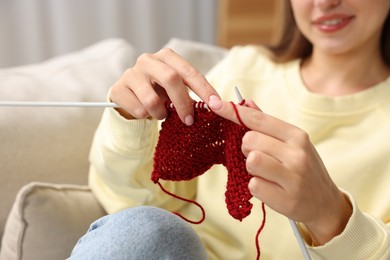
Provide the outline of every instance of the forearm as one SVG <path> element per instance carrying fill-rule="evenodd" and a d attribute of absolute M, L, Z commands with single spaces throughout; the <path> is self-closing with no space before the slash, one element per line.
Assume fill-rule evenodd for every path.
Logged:
<path fill-rule="evenodd" d="M 153 120 L 134 120 L 130 121 L 123 118 L 113 109 L 108 109 L 104 112 L 102 120 L 95 134 L 90 154 L 90 171 L 89 182 L 92 189 L 107 211 L 112 212 L 120 210 L 122 208 L 145 203 L 145 200 L 151 199 L 155 185 L 150 180 L 150 175 L 152 168 L 152 164 L 153 152 L 157 137 L 157 122 Z"/>
<path fill-rule="evenodd" d="M 174 198 L 164 193 L 151 179 L 151 175 L 153 168 L 153 156 L 158 137 L 158 122 L 155 120 L 144 119 L 140 120 L 128 120 L 124 118 L 114 109 L 107 109 L 104 114 L 101 122 L 96 132 L 92 146 L 90 156 L 90 164 L 89 183 L 92 190 L 107 212 L 112 213 L 128 207 L 143 205 L 152 205 L 164 208 L 171 211 L 179 211 L 186 203 L 180 200 Z M 187 198 L 192 198 L 195 196 L 196 180 L 191 181 L 175 182 L 168 182 L 164 183 L 165 188 L 171 192 L 182 195 Z"/>

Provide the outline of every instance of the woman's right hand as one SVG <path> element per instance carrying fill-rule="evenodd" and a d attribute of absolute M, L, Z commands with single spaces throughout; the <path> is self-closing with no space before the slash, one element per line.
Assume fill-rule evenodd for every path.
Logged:
<path fill-rule="evenodd" d="M 137 60 L 134 66 L 126 70 L 119 80 L 112 85 L 110 95 L 111 101 L 119 105 L 118 111 L 127 119 L 139 119 L 151 117 L 158 119 L 163 119 L 167 116 L 166 101 L 170 100 L 174 105 L 182 122 L 188 125 L 193 124 L 194 120 L 193 101 L 189 94 L 188 89 L 192 90 L 196 94 L 205 102 L 209 103 L 209 97 L 213 95 L 219 97 L 218 93 L 208 82 L 203 75 L 180 56 L 170 49 L 165 48 L 153 54 L 142 54 Z"/>

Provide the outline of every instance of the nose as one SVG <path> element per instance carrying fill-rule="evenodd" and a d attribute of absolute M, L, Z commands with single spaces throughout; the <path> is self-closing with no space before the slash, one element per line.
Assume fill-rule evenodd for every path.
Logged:
<path fill-rule="evenodd" d="M 341 4 L 341 0 L 314 0 L 314 5 L 318 7 L 323 10 L 328 10 L 333 8 Z"/>

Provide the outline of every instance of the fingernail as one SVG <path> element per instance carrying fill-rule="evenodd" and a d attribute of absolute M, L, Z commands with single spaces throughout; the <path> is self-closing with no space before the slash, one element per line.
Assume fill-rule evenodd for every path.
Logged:
<path fill-rule="evenodd" d="M 208 104 L 210 108 L 214 110 L 218 110 L 222 108 L 222 104 L 223 105 L 221 100 L 217 96 L 213 95 L 211 96 L 210 96 L 209 100 L 209 104 Z"/>
<path fill-rule="evenodd" d="M 185 124 L 188 126 L 192 125 L 194 123 L 194 119 L 192 115 L 190 114 L 191 115 L 187 115 L 185 118 Z"/>

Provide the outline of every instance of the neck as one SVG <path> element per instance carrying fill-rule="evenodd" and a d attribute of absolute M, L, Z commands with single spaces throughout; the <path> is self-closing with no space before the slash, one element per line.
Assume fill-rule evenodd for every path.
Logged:
<path fill-rule="evenodd" d="M 331 96 L 338 96 L 352 94 L 369 88 L 381 82 L 389 77 L 390 73 L 390 67 L 386 66 L 380 54 L 379 50 L 367 51 L 363 53 L 354 53 L 339 55 L 330 55 L 314 50 L 312 56 L 303 62 L 301 66 L 301 73 L 303 80 L 310 91 L 316 93 Z"/>

